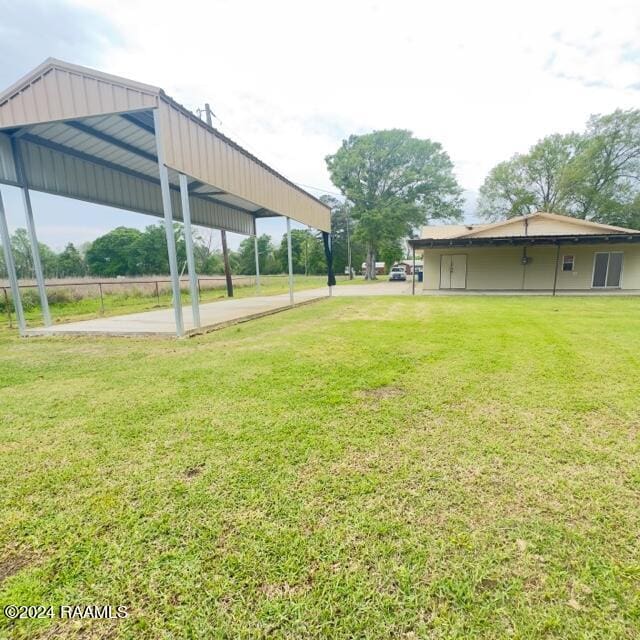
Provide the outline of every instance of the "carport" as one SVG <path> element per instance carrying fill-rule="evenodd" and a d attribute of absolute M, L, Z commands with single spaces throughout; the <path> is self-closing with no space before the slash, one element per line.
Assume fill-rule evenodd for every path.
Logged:
<path fill-rule="evenodd" d="M 329 286 L 333 283 L 331 264 L 329 208 L 170 98 L 162 89 L 50 58 L 0 95 L 0 183 L 20 187 L 45 327 L 51 327 L 51 323 L 29 190 L 34 190 L 164 218 L 172 287 L 176 335 L 185 335 L 173 222 L 183 221 L 194 329 L 201 326 L 191 228 L 193 224 L 256 237 L 256 219 L 281 215 L 287 222 L 289 275 L 289 304 L 294 304 L 291 244 L 291 219 L 323 232 L 329 265 Z M 27 333 L 10 244 L 5 212 L 0 192 L 0 233 L 20 334 Z"/>

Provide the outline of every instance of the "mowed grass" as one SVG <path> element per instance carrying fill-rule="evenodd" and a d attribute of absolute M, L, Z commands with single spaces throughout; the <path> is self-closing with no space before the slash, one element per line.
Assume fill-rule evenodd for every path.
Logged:
<path fill-rule="evenodd" d="M 0 637 L 17 638 L 614 638 L 640 637 L 640 299 L 628 298 L 388 298 L 330 299 L 190 340 L 80 339 L 17 339 L 7 332 L 0 334 L 0 604 L 107 604 L 128 606 L 129 617 L 122 620 L 8 620 L 0 615 Z"/>

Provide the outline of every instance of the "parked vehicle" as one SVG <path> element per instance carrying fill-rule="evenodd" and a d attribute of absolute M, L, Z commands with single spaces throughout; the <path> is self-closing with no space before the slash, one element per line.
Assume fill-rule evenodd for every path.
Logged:
<path fill-rule="evenodd" d="M 393 266 L 389 274 L 389 281 L 406 281 L 407 277 L 404 267 L 400 266 Z"/>

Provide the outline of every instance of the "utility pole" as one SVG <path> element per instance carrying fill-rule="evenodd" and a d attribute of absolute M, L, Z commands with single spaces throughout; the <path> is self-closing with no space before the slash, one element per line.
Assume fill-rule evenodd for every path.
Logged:
<path fill-rule="evenodd" d="M 221 232 L 221 240 L 223 255 L 224 267 L 226 282 L 227 293 L 228 297 L 233 297 L 233 285 L 230 267 L 228 249 L 227 245 L 226 230 L 222 229 Z M 204 109 L 207 123 L 212 128 L 212 116 L 213 114 L 209 104 L 207 102 Z"/>
<path fill-rule="evenodd" d="M 353 280 L 352 259 L 351 255 L 350 232 L 350 208 L 347 202 L 345 200 L 346 216 L 346 222 L 347 244 L 347 256 L 348 268 L 349 280 Z"/>

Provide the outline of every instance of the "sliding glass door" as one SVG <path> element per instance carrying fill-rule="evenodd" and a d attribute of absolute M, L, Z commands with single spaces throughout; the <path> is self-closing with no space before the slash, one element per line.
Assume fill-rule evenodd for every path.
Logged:
<path fill-rule="evenodd" d="M 621 281 L 623 258 L 623 252 L 599 252 L 594 254 L 594 263 L 592 287 L 597 288 L 619 288 Z"/>

